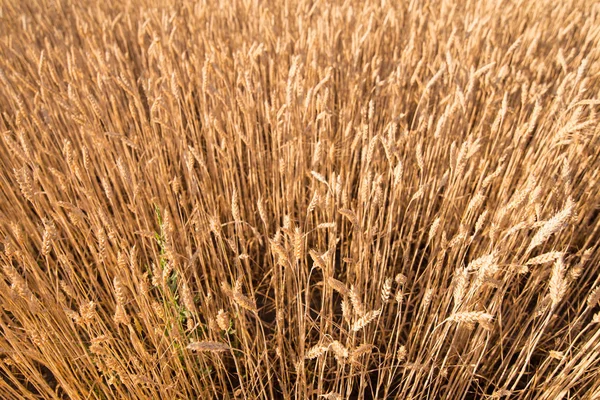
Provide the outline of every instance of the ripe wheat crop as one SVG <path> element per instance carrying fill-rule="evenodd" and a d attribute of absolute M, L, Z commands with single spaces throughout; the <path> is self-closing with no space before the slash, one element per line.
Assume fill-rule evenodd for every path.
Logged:
<path fill-rule="evenodd" d="M 553 399 L 598 399 L 600 389 L 600 3 L 580 0 L 389 1 L 251 0 L 210 1 L 202 0 L 0 0 L 0 398 L 5 399 Z"/>

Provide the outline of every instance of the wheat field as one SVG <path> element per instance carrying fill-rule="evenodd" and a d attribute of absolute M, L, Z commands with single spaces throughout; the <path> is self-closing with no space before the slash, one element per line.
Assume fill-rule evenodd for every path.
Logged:
<path fill-rule="evenodd" d="M 573 0 L 412 0 L 408 1 L 234 0 L 220 2 L 204 0 L 0 0 L 0 399 L 599 399 L 600 391 L 600 2 Z"/>

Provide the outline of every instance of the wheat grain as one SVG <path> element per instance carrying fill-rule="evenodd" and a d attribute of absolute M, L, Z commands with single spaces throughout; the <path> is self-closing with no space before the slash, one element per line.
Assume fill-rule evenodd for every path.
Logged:
<path fill-rule="evenodd" d="M 222 331 L 228 331 L 230 327 L 230 322 L 231 324 L 228 314 L 222 309 L 220 309 L 217 314 L 216 318 L 215 319 L 218 326 Z"/>
<path fill-rule="evenodd" d="M 330 287 L 334 290 L 339 293 L 343 296 L 347 296 L 351 293 L 350 292 L 346 285 L 342 282 L 332 277 L 329 277 L 327 281 Z"/>
<path fill-rule="evenodd" d="M 52 244 L 55 239 L 57 235 L 55 226 L 53 222 L 47 219 L 44 223 L 44 229 L 42 241 L 42 255 L 48 256 L 52 248 Z"/>
<path fill-rule="evenodd" d="M 350 289 L 348 292 L 348 296 L 349 296 L 352 307 L 352 308 L 357 316 L 362 317 L 364 316 L 366 312 L 357 290 L 354 286 L 355 285 L 351 285 Z"/>
<path fill-rule="evenodd" d="M 294 254 L 296 262 L 298 262 L 301 260 L 303 253 L 304 240 L 304 236 L 301 231 L 299 227 L 296 227 L 294 231 L 293 239 L 294 243 Z"/>
<path fill-rule="evenodd" d="M 354 211 L 353 211 L 349 209 L 341 209 L 337 211 L 342 215 L 348 218 L 353 225 L 357 226 L 359 225 L 359 221 Z"/>
<path fill-rule="evenodd" d="M 329 188 L 329 185 L 325 177 L 321 174 L 315 171 L 311 171 L 311 175 L 320 182 L 328 186 Z"/>
<path fill-rule="evenodd" d="M 21 191 L 23 195 L 29 202 L 33 203 L 33 198 L 34 194 L 31 175 L 27 167 L 23 167 L 20 170 L 14 169 L 14 173 L 18 184 Z"/>
<path fill-rule="evenodd" d="M 596 286 L 590 293 L 588 296 L 587 300 L 587 304 L 589 308 L 595 307 L 600 301 L 600 286 Z"/>
<path fill-rule="evenodd" d="M 360 357 L 361 357 L 372 352 L 373 346 L 372 344 L 368 343 L 364 343 L 353 349 L 350 353 L 350 359 L 349 361 L 353 363 L 357 363 Z"/>
<path fill-rule="evenodd" d="M 424 169 L 424 164 L 423 155 L 422 144 L 419 142 L 416 147 L 416 157 L 417 165 L 420 171 L 423 171 Z"/>
<path fill-rule="evenodd" d="M 384 282 L 384 283 L 381 290 L 381 295 L 382 303 L 385 304 L 387 303 L 391 295 L 392 285 L 392 280 L 391 278 L 387 278 Z"/>
<path fill-rule="evenodd" d="M 332 350 L 334 354 L 337 361 L 341 363 L 342 363 L 348 358 L 349 354 L 349 352 L 347 348 L 338 341 L 336 340 L 334 341 L 333 341 L 329 344 L 328 348 Z"/>
<path fill-rule="evenodd" d="M 462 323 L 467 323 L 467 324 L 476 322 L 481 323 L 491 322 L 493 318 L 491 314 L 479 311 L 470 311 L 468 312 L 459 312 L 454 314 L 449 317 L 449 321 L 457 322 Z"/>
<path fill-rule="evenodd" d="M 477 193 L 469 202 L 465 211 L 465 215 L 471 214 L 473 211 L 477 209 L 482 205 L 485 200 L 485 196 L 481 193 Z"/>
<path fill-rule="evenodd" d="M 212 341 L 201 341 L 197 342 L 193 342 L 187 345 L 187 349 L 198 352 L 210 352 L 217 353 L 231 350 L 229 346 L 223 343 Z"/>
<path fill-rule="evenodd" d="M 331 392 L 328 393 L 319 395 L 320 398 L 324 398 L 326 400 L 342 400 L 343 398 L 339 393 Z"/>
<path fill-rule="evenodd" d="M 309 249 L 309 254 L 311 257 L 313 261 L 314 265 L 322 269 L 326 269 L 326 263 L 321 256 L 315 250 L 311 249 L 310 251 Z M 334 278 L 329 278 L 332 279 Z"/>
<path fill-rule="evenodd" d="M 333 229 L 337 226 L 335 222 L 331 222 L 329 223 L 321 223 L 316 226 L 315 229 Z"/>
<path fill-rule="evenodd" d="M 405 362 L 408 353 L 405 346 L 404 345 L 400 345 L 397 350 L 396 353 L 396 359 L 401 363 Z"/>
<path fill-rule="evenodd" d="M 373 310 L 375 311 L 370 311 L 365 313 L 357 320 L 355 322 L 352 327 L 352 331 L 357 332 L 364 328 L 366 326 L 379 316 L 381 312 L 381 310 Z"/>
<path fill-rule="evenodd" d="M 441 222 L 441 218 L 439 217 L 435 219 L 430 228 L 428 236 L 428 242 L 431 242 L 432 240 L 436 235 L 439 228 Z"/>
<path fill-rule="evenodd" d="M 462 268 L 455 271 L 453 295 L 455 304 L 457 305 L 461 303 L 464 297 L 468 284 L 468 269 Z"/>
<path fill-rule="evenodd" d="M 351 307 L 346 299 L 344 299 L 341 303 L 341 307 L 343 319 L 348 323 L 351 323 L 352 315 L 352 311 Z"/>
<path fill-rule="evenodd" d="M 307 208 L 307 214 L 311 214 L 315 209 L 320 201 L 320 197 L 318 193 L 316 192 L 314 192 L 310 202 Z"/>
<path fill-rule="evenodd" d="M 548 354 L 550 358 L 553 358 L 558 360 L 562 360 L 566 357 L 565 356 L 562 352 L 554 350 L 550 350 Z"/>
<path fill-rule="evenodd" d="M 509 390 L 505 389 L 498 389 L 500 390 L 496 390 L 492 393 L 491 398 L 500 398 L 508 396 L 509 396 L 513 393 Z"/>
<path fill-rule="evenodd" d="M 532 239 L 528 248 L 528 251 L 530 251 L 544 242 L 553 234 L 562 228 L 567 221 L 568 221 L 572 214 L 574 207 L 573 201 L 569 198 L 565 204 L 564 208 L 550 219 L 544 223 Z"/>
<path fill-rule="evenodd" d="M 234 291 L 233 294 L 233 298 L 236 303 L 241 307 L 249 311 L 254 312 L 258 312 L 258 310 L 255 301 L 247 296 L 238 291 Z"/>
<path fill-rule="evenodd" d="M 183 283 L 182 288 L 182 293 L 181 298 L 182 296 L 183 303 L 187 310 L 192 313 L 196 313 L 196 307 L 194 299 L 190 289 L 187 283 Z"/>
<path fill-rule="evenodd" d="M 563 261 L 560 256 L 555 262 L 551 272 L 551 276 L 549 284 L 549 292 L 550 298 L 552 302 L 552 307 L 556 307 L 562 299 L 566 291 L 566 286 L 567 284 L 564 278 L 564 274 L 565 268 Z"/>
<path fill-rule="evenodd" d="M 314 359 L 319 357 L 324 354 L 327 350 L 328 348 L 329 347 L 319 344 L 310 348 L 307 352 L 305 358 L 308 359 Z"/>
<path fill-rule="evenodd" d="M 496 257 L 496 253 L 490 253 L 490 254 L 483 256 L 469 262 L 467 267 L 467 271 L 478 271 L 482 269 L 484 270 L 489 268 L 493 264 Z"/>
<path fill-rule="evenodd" d="M 532 258 L 525 263 L 528 265 L 537 265 L 555 261 L 557 259 L 563 256 L 565 252 L 555 251 L 551 251 Z"/>
<path fill-rule="evenodd" d="M 238 200 L 238 195 L 237 190 L 234 186 L 233 191 L 231 203 L 232 214 L 236 222 L 240 222 L 241 220 L 239 207 Z"/>

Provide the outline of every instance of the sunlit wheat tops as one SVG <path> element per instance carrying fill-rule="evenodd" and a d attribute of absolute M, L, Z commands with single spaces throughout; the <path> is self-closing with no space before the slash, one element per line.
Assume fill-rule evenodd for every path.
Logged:
<path fill-rule="evenodd" d="M 8 0 L 0 2 L 0 399 L 414 399 L 600 399 L 600 46 L 600 3 L 580 0 L 430 1 L 348 0 L 229 1 L 155 0 L 103 1 Z"/>

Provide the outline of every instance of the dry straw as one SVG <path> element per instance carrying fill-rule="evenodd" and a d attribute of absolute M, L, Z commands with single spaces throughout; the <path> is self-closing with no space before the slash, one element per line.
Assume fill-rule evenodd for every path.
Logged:
<path fill-rule="evenodd" d="M 599 7 L 594 2 L 538 0 L 499 1 L 312 1 L 244 1 L 142 0 L 91 2 L 40 0 L 3 2 L 0 6 L 0 259 L 0 398 L 5 399 L 209 398 L 254 399 L 512 398 L 517 399 L 599 398 L 600 337 L 598 333 L 600 293 L 600 190 L 600 52 Z"/>

